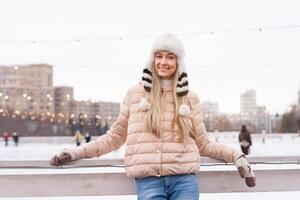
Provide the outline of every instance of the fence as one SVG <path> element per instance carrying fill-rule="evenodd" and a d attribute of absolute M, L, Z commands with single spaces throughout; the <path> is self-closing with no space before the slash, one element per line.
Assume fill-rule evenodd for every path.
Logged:
<path fill-rule="evenodd" d="M 56 168 L 49 166 L 49 161 L 0 161 L 0 167 L 2 172 L 0 175 L 0 183 L 1 187 L 0 194 L 1 197 L 41 197 L 45 196 L 49 197 L 54 196 L 94 196 L 117 195 L 132 195 L 136 193 L 134 180 L 126 177 L 123 166 L 123 160 L 107 160 L 87 159 L 72 162 L 61 168 Z M 300 156 L 276 157 L 270 156 L 268 157 L 248 157 L 249 162 L 253 164 L 257 178 L 257 184 L 255 188 L 249 188 L 245 185 L 244 180 L 240 178 L 236 170 L 232 164 L 209 158 L 203 158 L 200 172 L 198 174 L 199 185 L 202 193 L 251 192 L 290 191 L 300 191 Z"/>

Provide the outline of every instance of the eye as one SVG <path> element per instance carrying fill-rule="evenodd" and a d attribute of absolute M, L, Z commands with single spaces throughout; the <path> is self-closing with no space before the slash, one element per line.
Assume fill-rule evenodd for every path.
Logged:
<path fill-rule="evenodd" d="M 162 55 L 158 54 L 156 54 L 155 57 L 158 58 L 162 58 Z"/>
<path fill-rule="evenodd" d="M 170 55 L 166 57 L 171 60 L 176 58 L 174 57 L 176 56 Z"/>

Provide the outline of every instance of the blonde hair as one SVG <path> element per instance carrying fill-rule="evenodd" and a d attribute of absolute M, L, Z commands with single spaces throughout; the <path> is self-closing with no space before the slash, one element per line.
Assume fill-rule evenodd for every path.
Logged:
<path fill-rule="evenodd" d="M 149 94 L 149 101 L 151 105 L 151 109 L 146 112 L 145 117 L 145 128 L 153 134 L 157 136 L 157 137 L 161 137 L 161 126 L 162 114 L 163 114 L 161 109 L 164 102 L 163 103 L 161 84 L 160 78 L 155 69 L 154 68 L 154 63 L 151 65 L 152 69 L 152 88 Z M 192 127 L 192 123 L 190 118 L 179 115 L 179 106 L 184 103 L 188 104 L 188 99 L 187 95 L 181 97 L 177 95 L 176 91 L 178 76 L 179 78 L 178 65 L 173 78 L 173 97 L 175 106 L 173 130 L 175 131 L 175 125 L 178 124 L 179 134 L 179 142 L 185 143 L 188 137 L 194 135 Z"/>

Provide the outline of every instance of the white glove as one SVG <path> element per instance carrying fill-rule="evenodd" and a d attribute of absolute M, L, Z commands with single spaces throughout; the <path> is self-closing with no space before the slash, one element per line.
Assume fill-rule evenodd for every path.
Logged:
<path fill-rule="evenodd" d="M 254 187 L 256 184 L 256 178 L 254 173 L 250 165 L 247 161 L 244 155 L 236 159 L 234 163 L 238 170 L 241 177 L 241 178 L 245 178 L 245 183 L 246 183 L 248 187 Z"/>

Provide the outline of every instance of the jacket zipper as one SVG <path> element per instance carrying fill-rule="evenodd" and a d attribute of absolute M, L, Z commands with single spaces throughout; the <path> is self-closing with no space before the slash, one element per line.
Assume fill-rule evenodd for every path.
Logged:
<path fill-rule="evenodd" d="M 160 149 L 160 154 L 161 158 L 160 161 L 161 159 L 160 166 L 161 164 L 160 171 L 160 177 L 162 174 L 162 166 L 163 168 L 162 161 L 162 155 L 163 151 L 162 153 L 163 144 L 164 140 L 163 142 L 163 131 L 164 115 L 164 108 L 166 92 L 163 89 L 162 91 L 163 93 L 162 98 L 163 96 L 162 102 L 163 106 L 162 104 L 162 121 L 161 119 L 162 123 L 160 129 L 161 142 Z"/>

